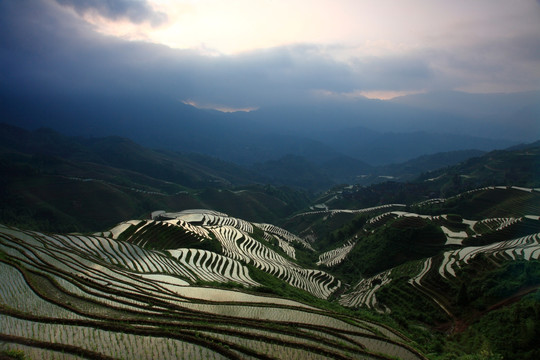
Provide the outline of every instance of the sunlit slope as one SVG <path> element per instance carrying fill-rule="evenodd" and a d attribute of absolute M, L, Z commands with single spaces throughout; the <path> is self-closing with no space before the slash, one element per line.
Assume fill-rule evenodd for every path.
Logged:
<path fill-rule="evenodd" d="M 306 291 L 320 298 L 327 298 L 341 286 L 340 281 L 324 271 L 313 269 L 307 269 L 295 262 L 296 246 L 305 251 L 314 251 L 309 243 L 280 228 L 266 224 L 251 223 L 219 212 L 207 210 L 188 210 L 177 213 L 159 213 L 158 216 L 165 221 L 144 221 L 121 224 L 110 232 L 110 237 L 120 237 L 131 243 L 139 244 L 144 247 L 165 250 L 180 261 L 194 268 L 228 268 L 223 262 L 227 259 L 251 265 L 290 284 L 295 287 Z M 194 246 L 199 249 L 185 249 L 187 245 Z M 201 248 L 214 251 L 202 252 Z M 270 246 L 275 240 L 276 246 Z M 205 278 L 201 280 L 211 281 Z"/>
<path fill-rule="evenodd" d="M 293 300 L 257 295 L 248 291 L 219 289 L 194 285 L 200 279 L 215 275 L 214 281 L 232 281 L 242 284 L 248 289 L 257 286 L 245 264 L 251 261 L 261 261 L 260 268 L 270 267 L 271 261 L 255 260 L 257 252 L 246 239 L 250 234 L 230 225 L 208 225 L 208 234 L 226 230 L 234 234 L 234 240 L 243 235 L 245 244 L 242 261 L 204 250 L 181 248 L 167 251 L 149 249 L 115 238 L 122 235 L 117 230 L 95 236 L 47 234 L 0 226 L 0 337 L 4 348 L 21 349 L 32 359 L 70 358 L 74 355 L 92 359 L 175 359 L 179 358 L 206 359 L 280 358 L 323 359 L 329 358 L 344 359 L 425 359 L 422 355 L 407 344 L 403 336 L 384 325 L 323 310 Z M 191 226 L 176 220 L 186 232 L 192 231 L 194 237 L 208 242 L 205 231 L 198 232 Z M 203 217 L 226 217 L 208 213 L 197 213 Z M 155 224 L 147 221 L 142 228 Z M 191 251 L 191 258 L 183 255 Z"/>

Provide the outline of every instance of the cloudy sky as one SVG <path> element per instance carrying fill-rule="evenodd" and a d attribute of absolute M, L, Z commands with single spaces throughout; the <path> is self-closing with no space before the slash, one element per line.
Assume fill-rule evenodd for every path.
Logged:
<path fill-rule="evenodd" d="M 250 109 L 295 101 L 352 100 L 361 96 L 384 99 L 405 94 L 445 90 L 456 90 L 481 93 L 540 90 L 540 0 L 454 0 L 376 0 L 109 0 L 1 0 L 0 5 L 0 85 L 3 91 L 43 91 L 69 94 L 148 92 L 165 95 L 186 103 L 225 110 Z"/>

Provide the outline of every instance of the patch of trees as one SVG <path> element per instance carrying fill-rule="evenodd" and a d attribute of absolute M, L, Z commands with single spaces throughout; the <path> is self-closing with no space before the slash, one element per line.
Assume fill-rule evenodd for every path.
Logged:
<path fill-rule="evenodd" d="M 431 222 L 423 219 L 399 218 L 371 234 L 363 235 L 359 240 L 344 262 L 336 267 L 336 271 L 347 279 L 356 279 L 374 275 L 380 272 L 412 260 L 416 260 L 437 254 L 442 248 L 446 240 L 444 234 L 440 228 Z"/>

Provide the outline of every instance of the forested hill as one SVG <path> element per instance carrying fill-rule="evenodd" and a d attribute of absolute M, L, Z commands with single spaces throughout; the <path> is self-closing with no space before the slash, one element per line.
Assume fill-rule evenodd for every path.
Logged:
<path fill-rule="evenodd" d="M 143 217 L 157 209 L 181 210 L 191 208 L 212 208 L 256 221 L 271 221 L 282 218 L 308 205 L 311 199 L 305 191 L 270 185 L 254 172 L 231 163 L 199 154 L 184 154 L 147 149 L 127 139 L 117 137 L 84 139 L 64 136 L 51 130 L 44 129 L 31 132 L 3 124 L 0 133 L 0 168 L 2 173 L 0 191 L 0 218 L 2 223 L 52 231 L 94 231 L 106 228 L 126 219 Z"/>
<path fill-rule="evenodd" d="M 392 179 L 368 186 L 354 185 L 344 185 L 335 187 L 322 194 L 315 202 L 319 207 L 338 208 L 361 208 L 393 203 L 411 203 L 425 200 L 450 197 L 467 191 L 489 186 L 513 186 L 529 188 L 540 188 L 540 143 L 534 143 L 504 150 L 490 152 L 478 157 L 471 158 L 456 165 L 443 167 L 437 170 L 424 172 L 413 181 L 399 182 Z"/>
<path fill-rule="evenodd" d="M 64 136 L 51 130 L 43 129 L 32 132 L 8 125 L 1 125 L 0 140 L 0 165 L 3 175 L 0 189 L 1 205 L 0 217 L 4 223 L 51 231 L 93 231 L 103 229 L 127 218 L 137 218 L 146 216 L 155 209 L 179 210 L 191 208 L 210 208 L 255 221 L 279 221 L 294 213 L 314 204 L 340 208 L 353 207 L 367 207 L 386 203 L 418 201 L 432 197 L 444 197 L 478 187 L 503 184 L 531 187 L 538 186 L 538 144 L 526 145 L 504 151 L 496 151 L 474 158 L 466 158 L 479 153 L 467 152 L 437 154 L 399 165 L 374 168 L 352 159 L 343 158 L 318 166 L 300 157 L 291 156 L 286 159 L 247 168 L 204 155 L 176 153 L 147 149 L 125 138 L 78 138 Z M 322 192 L 340 179 L 365 183 L 369 177 L 379 185 L 334 187 L 314 200 L 315 188 Z M 429 172 L 439 163 L 446 167 Z M 464 161 L 458 165 L 448 166 L 454 161 Z"/>

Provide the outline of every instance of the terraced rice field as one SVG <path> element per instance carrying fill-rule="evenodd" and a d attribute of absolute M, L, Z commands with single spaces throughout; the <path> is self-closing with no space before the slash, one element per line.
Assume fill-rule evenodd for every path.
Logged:
<path fill-rule="evenodd" d="M 425 278 L 437 279 L 436 282 L 450 281 L 458 276 L 458 270 L 467 264 L 474 258 L 480 255 L 490 257 L 496 261 L 521 260 L 527 260 L 540 259 L 540 233 L 537 233 L 515 239 L 499 242 L 483 246 L 470 246 L 455 250 L 447 251 L 442 254 L 442 258 L 438 257 L 428 258 L 423 262 L 422 268 L 418 274 L 409 280 L 409 284 L 415 289 L 421 292 L 432 300 L 442 308 L 446 313 L 451 314 L 445 305 L 445 300 L 443 294 L 438 294 L 436 290 L 432 289 L 430 285 L 423 282 Z"/>
<path fill-rule="evenodd" d="M 438 270 L 439 274 L 443 277 L 456 276 L 456 269 L 468 263 L 471 259 L 480 254 L 488 255 L 497 258 L 508 260 L 531 260 L 540 258 L 540 233 L 538 233 L 516 239 L 505 241 L 484 246 L 472 246 L 452 251 L 448 251 L 443 254 L 444 259 Z"/>
<path fill-rule="evenodd" d="M 273 256 L 252 243 L 243 231 L 231 226 L 211 227 L 212 232 L 235 241 L 242 260 L 195 249 L 175 249 L 168 253 L 152 250 L 104 236 L 54 235 L 0 226 L 0 350 L 20 349 L 31 359 L 269 359 L 288 357 L 295 359 L 425 359 L 423 355 L 407 344 L 403 336 L 383 325 L 315 308 L 292 300 L 256 295 L 248 292 L 193 286 L 193 282 L 203 276 L 224 276 L 223 281 L 232 280 L 255 286 L 241 261 L 260 261 L 260 268 L 278 265 L 283 259 L 265 260 Z M 311 285 L 325 283 L 314 279 L 326 277 L 320 273 L 312 276 Z M 309 283 L 309 272 L 298 277 Z"/>
<path fill-rule="evenodd" d="M 452 282 L 458 275 L 459 269 L 467 264 L 474 258 L 480 255 L 489 257 L 497 263 L 505 261 L 540 259 L 540 220 L 538 215 L 526 215 L 518 217 L 503 217 L 474 220 L 462 219 L 458 216 L 443 215 L 431 216 L 402 211 L 391 211 L 376 216 L 367 221 L 367 226 L 372 229 L 382 226 L 389 221 L 401 217 L 418 217 L 427 219 L 441 228 L 447 239 L 445 246 L 452 249 L 435 256 L 424 259 L 414 276 L 410 277 L 408 281 L 412 291 L 417 291 L 429 298 L 449 315 L 447 295 L 438 293 L 434 283 Z M 384 304 L 378 303 L 376 296 L 378 290 L 391 283 L 391 269 L 369 278 L 363 279 L 342 295 L 339 300 L 340 304 L 349 307 L 366 307 L 383 312 L 389 310 Z M 491 187 L 474 190 L 456 197 L 460 197 L 471 193 L 494 192 L 501 194 L 508 192 L 521 192 L 534 194 L 537 190 L 533 189 L 510 187 Z M 416 205 L 427 205 L 444 202 L 446 199 L 435 199 Z M 471 244 L 482 244 L 474 247 L 466 244 Z"/>
<path fill-rule="evenodd" d="M 253 233 L 253 225 L 249 222 L 239 218 L 231 217 L 226 214 L 210 210 L 187 210 L 177 213 L 165 213 L 160 216 L 166 218 L 180 220 L 197 225 L 208 226 L 231 226 L 243 231 L 250 233 Z"/>
<path fill-rule="evenodd" d="M 348 307 L 357 307 L 364 306 L 371 309 L 374 309 L 380 312 L 389 312 L 389 309 L 386 308 L 378 303 L 376 297 L 376 292 L 385 285 L 391 282 L 390 273 L 391 275 L 392 270 L 388 270 L 371 277 L 360 281 L 354 286 L 352 290 L 341 296 L 339 303 Z"/>
<path fill-rule="evenodd" d="M 310 243 L 304 239 L 297 236 L 281 228 L 271 224 L 260 223 L 253 224 L 264 231 L 265 235 L 269 235 L 274 237 L 280 240 L 280 247 L 282 247 L 285 252 L 289 254 L 289 252 L 282 245 L 282 243 L 289 243 L 287 244 L 296 243 L 301 244 L 305 248 L 309 249 L 313 251 L 313 249 Z"/>
<path fill-rule="evenodd" d="M 224 255 L 240 261 L 252 264 L 256 267 L 289 283 L 294 286 L 307 291 L 320 298 L 327 298 L 341 285 L 340 281 L 336 279 L 331 275 L 323 271 L 312 269 L 306 269 L 289 260 L 257 241 L 247 234 L 240 230 L 230 226 L 222 226 L 211 230 L 220 242 L 224 251 Z"/>
<path fill-rule="evenodd" d="M 203 227 L 193 225 L 180 219 L 173 219 L 164 221 L 148 220 L 134 220 L 121 223 L 109 231 L 110 235 L 103 235 L 117 240 L 121 236 L 127 239 L 132 243 L 142 247 L 159 248 L 164 248 L 175 247 L 176 243 L 182 242 L 183 238 L 188 238 L 196 242 L 200 242 L 209 238 L 209 232 Z M 158 236 L 169 238 L 169 241 L 158 239 Z"/>
<path fill-rule="evenodd" d="M 133 221 L 120 224 L 110 231 L 110 238 L 97 240 L 107 242 L 121 237 L 127 240 L 118 242 L 121 246 L 125 246 L 129 249 L 138 248 L 137 245 L 150 249 L 160 249 L 165 253 L 153 252 L 162 256 L 166 253 L 176 259 L 183 271 L 178 270 L 177 274 L 190 281 L 200 280 L 210 282 L 234 282 L 248 287 L 260 285 L 251 279 L 245 266 L 241 262 L 253 265 L 258 268 L 287 282 L 293 286 L 309 292 L 320 298 L 328 298 L 342 284 L 331 275 L 320 270 L 303 268 L 295 263 L 295 248 L 290 244 L 297 243 L 314 252 L 309 243 L 285 230 L 270 224 L 252 224 L 244 220 L 230 217 L 223 213 L 207 210 L 188 210 L 177 213 L 159 213 L 159 217 L 167 220 Z M 263 235 L 266 240 L 276 239 L 280 247 L 289 258 L 283 256 L 252 237 L 255 226 L 263 231 Z M 195 246 L 212 238 L 217 239 L 222 249 L 222 254 L 194 248 L 178 247 L 178 244 Z M 130 268 L 138 271 L 147 270 L 134 268 L 134 261 L 125 262 Z"/>
<path fill-rule="evenodd" d="M 338 248 L 330 250 L 320 255 L 318 260 L 317 265 L 324 265 L 328 267 L 334 266 L 344 261 L 346 257 L 349 253 L 355 246 L 356 242 L 350 239 L 346 244 Z"/>
<path fill-rule="evenodd" d="M 238 261 L 215 253 L 210 251 L 198 249 L 178 249 L 176 250 L 168 250 L 168 252 L 182 264 L 191 268 L 197 271 L 197 277 L 203 281 L 230 282 L 236 282 L 246 286 L 257 286 L 258 284 L 250 278 L 248 269 Z"/>
<path fill-rule="evenodd" d="M 486 230 L 491 231 L 497 231 L 505 229 L 507 227 L 517 223 L 523 220 L 522 218 L 517 218 L 511 217 L 509 218 L 494 218 L 484 219 L 476 223 L 474 229 L 477 229 L 474 231 L 481 232 Z"/>
<path fill-rule="evenodd" d="M 367 213 L 390 209 L 391 208 L 401 208 L 407 206 L 404 204 L 387 204 L 374 207 L 359 209 L 337 209 L 327 210 L 313 211 L 301 213 L 294 216 L 295 217 L 305 216 L 318 214 L 329 215 L 331 216 L 340 213 L 347 213 L 354 214 Z"/>

